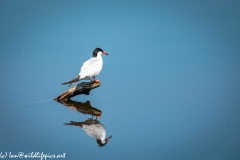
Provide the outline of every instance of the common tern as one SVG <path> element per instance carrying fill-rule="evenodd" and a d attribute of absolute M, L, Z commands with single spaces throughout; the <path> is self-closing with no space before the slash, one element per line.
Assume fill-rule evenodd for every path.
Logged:
<path fill-rule="evenodd" d="M 103 63 L 102 56 L 101 56 L 102 54 L 109 55 L 100 48 L 96 48 L 93 52 L 92 56 L 93 57 L 88 60 L 84 62 L 77 77 L 73 79 L 66 82 L 62 83 L 62 85 L 67 84 L 69 84 L 69 86 L 73 83 L 77 82 L 81 80 L 94 80 L 95 82 L 95 77 L 101 72 Z"/>

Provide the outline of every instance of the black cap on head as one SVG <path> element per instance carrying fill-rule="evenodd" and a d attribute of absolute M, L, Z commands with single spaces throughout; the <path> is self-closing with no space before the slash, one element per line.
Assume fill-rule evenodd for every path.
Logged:
<path fill-rule="evenodd" d="M 102 141 L 103 140 L 97 139 L 96 139 L 99 146 L 102 147 L 106 145 L 110 138 L 111 140 L 112 136 L 113 135 L 110 136 Z"/>
<path fill-rule="evenodd" d="M 102 147 L 106 145 L 107 143 L 107 141 L 103 142 L 100 140 L 96 139 L 99 146 L 100 147 Z"/>
<path fill-rule="evenodd" d="M 94 49 L 92 57 L 97 57 L 97 54 L 100 50 L 102 52 L 104 51 L 100 48 L 95 48 L 95 51 Z"/>

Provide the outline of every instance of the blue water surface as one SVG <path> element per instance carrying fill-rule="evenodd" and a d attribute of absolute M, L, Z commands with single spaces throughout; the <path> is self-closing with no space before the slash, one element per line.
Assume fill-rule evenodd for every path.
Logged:
<path fill-rule="evenodd" d="M 240 20 L 240 3 L 236 1 L 211 0 L 193 1 L 186 0 L 180 1 L 173 0 L 151 1 L 112 1 L 48 0 L 0 0 L 0 7 L 0 97 L 1 102 L 0 109 L 0 155 L 8 154 L 5 159 L 11 159 L 9 153 L 15 154 L 37 152 L 48 154 L 66 154 L 65 159 L 72 160 L 76 159 L 89 160 L 93 159 L 116 160 L 128 159 L 197 160 L 240 160 L 240 115 Z M 110 55 L 102 56 L 104 63 L 102 73 L 97 77 L 101 82 L 101 86 L 91 91 L 90 95 L 81 95 L 71 98 L 76 102 L 86 103 L 88 100 L 92 107 L 102 112 L 99 122 L 105 126 L 107 136 L 113 135 L 105 146 L 99 147 L 94 137 L 89 137 L 81 127 L 63 125 L 71 121 L 82 122 L 93 116 L 79 112 L 58 102 L 53 99 L 69 88 L 60 83 L 76 77 L 83 62 L 90 58 L 95 47 L 100 47 Z"/>

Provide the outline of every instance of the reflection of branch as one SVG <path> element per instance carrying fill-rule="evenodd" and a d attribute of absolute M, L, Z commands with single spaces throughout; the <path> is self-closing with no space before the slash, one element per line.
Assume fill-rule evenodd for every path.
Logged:
<path fill-rule="evenodd" d="M 82 82 L 77 85 L 72 87 L 60 95 L 56 98 L 55 99 L 55 100 L 70 99 L 70 98 L 80 94 L 84 94 L 89 95 L 91 89 L 93 89 L 98 87 L 102 84 L 99 82 Z"/>
<path fill-rule="evenodd" d="M 60 103 L 68 107 L 69 107 L 74 110 L 82 113 L 83 114 L 91 114 L 89 115 L 100 117 L 102 113 L 99 109 L 92 107 L 89 101 L 85 102 L 85 103 L 73 101 L 71 100 L 56 100 Z"/>

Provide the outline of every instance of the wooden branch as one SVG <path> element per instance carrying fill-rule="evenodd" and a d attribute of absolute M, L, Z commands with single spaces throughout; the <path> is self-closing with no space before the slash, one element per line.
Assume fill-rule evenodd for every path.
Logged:
<path fill-rule="evenodd" d="M 61 100 L 66 99 L 64 100 L 68 99 L 69 100 L 70 98 L 80 94 L 90 95 L 89 94 L 92 88 L 93 89 L 94 89 L 100 86 L 101 85 L 100 81 L 97 82 L 82 82 L 77 85 L 72 87 L 60 95 L 56 98 L 53 100 Z"/>

